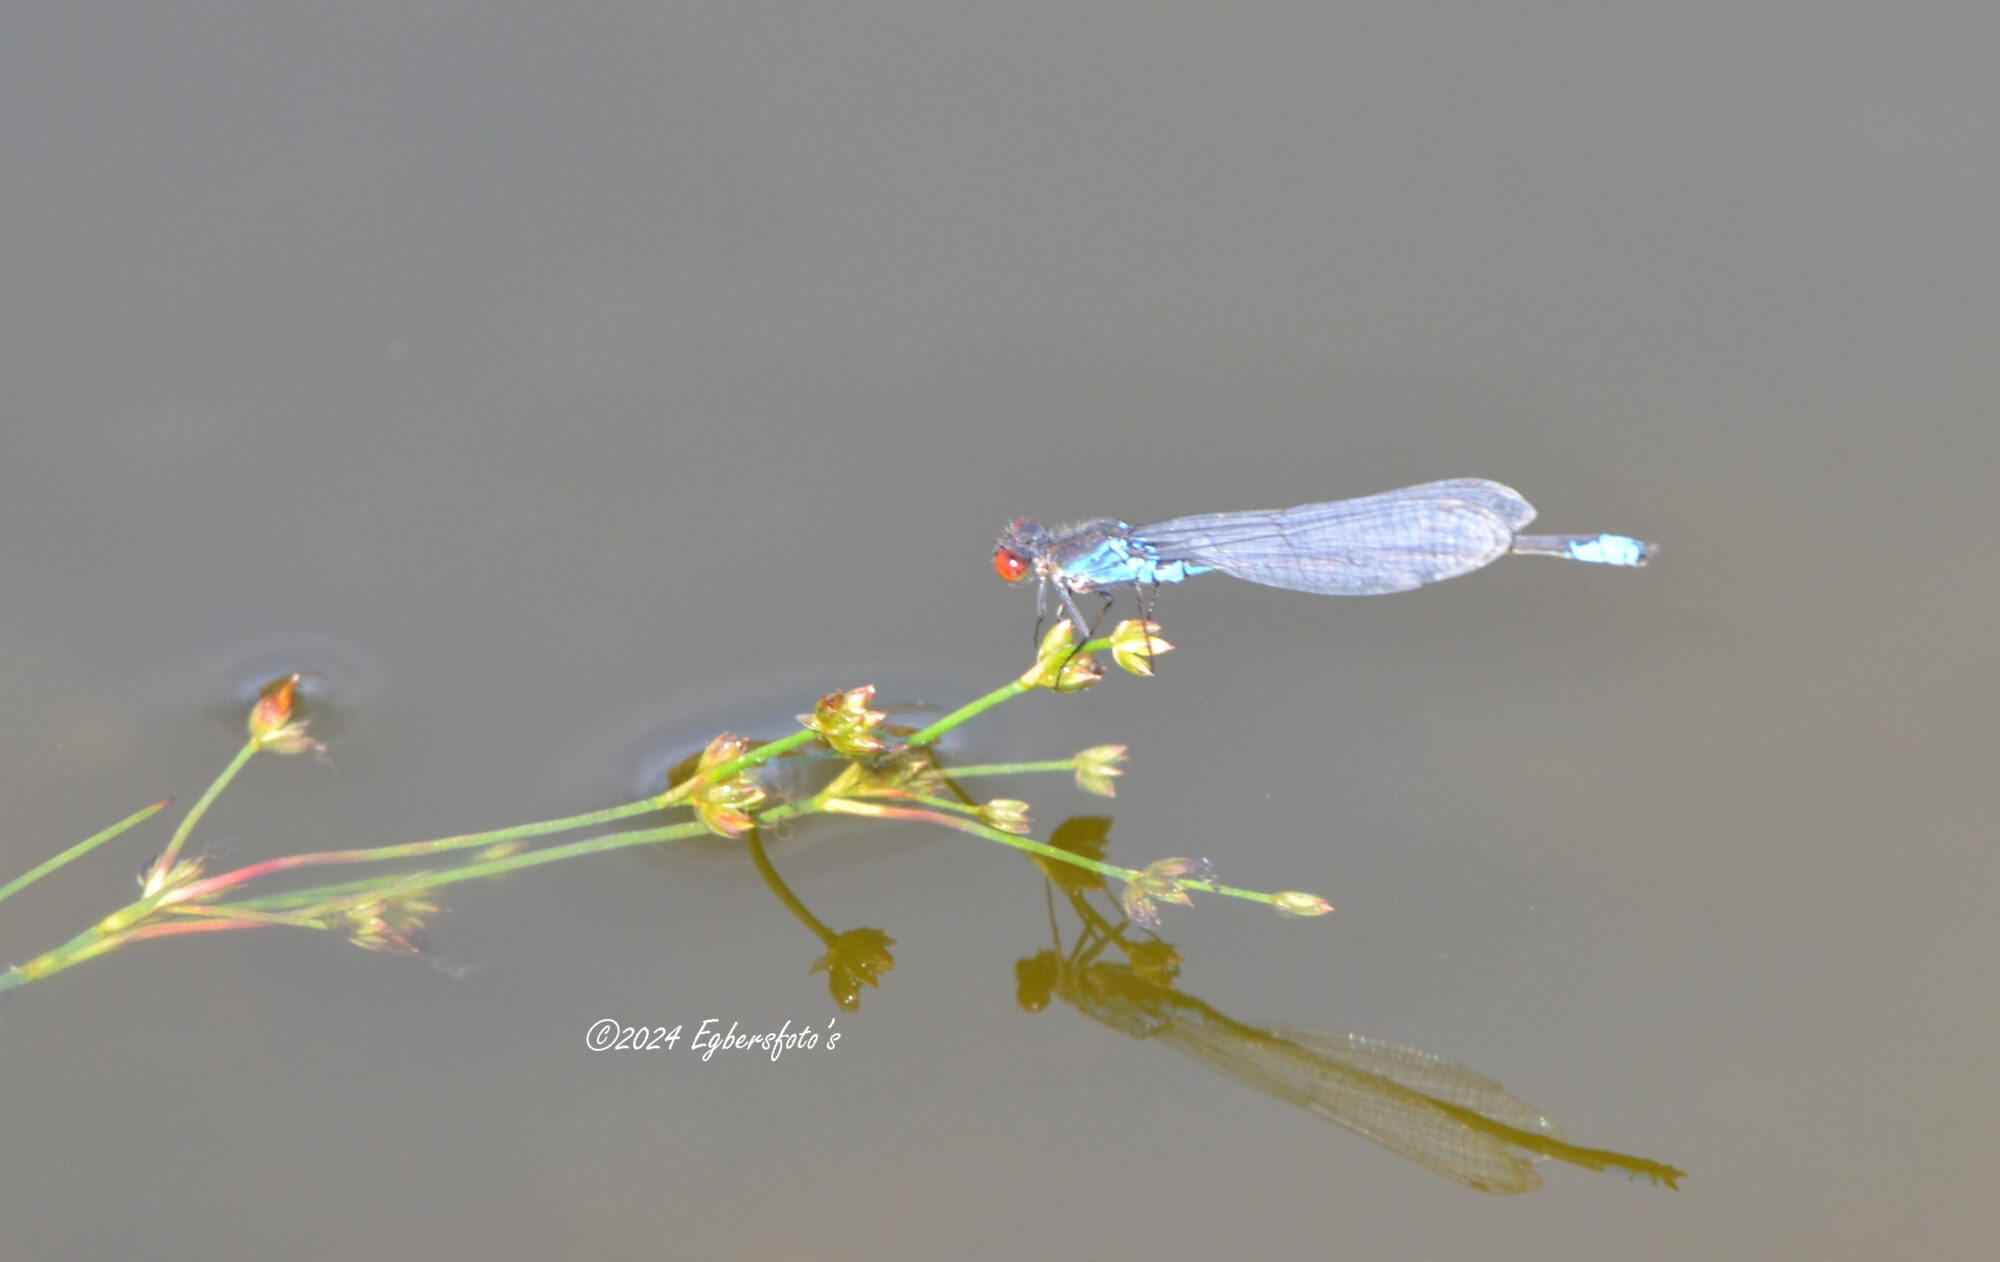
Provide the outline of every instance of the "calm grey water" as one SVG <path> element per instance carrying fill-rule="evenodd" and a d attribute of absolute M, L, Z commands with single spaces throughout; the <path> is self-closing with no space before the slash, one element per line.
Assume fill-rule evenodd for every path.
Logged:
<path fill-rule="evenodd" d="M 439 968 L 284 932 L 144 944 L 14 992 L 0 1008 L 0 1251 L 10 1257 L 1115 1256 L 1205 1257 L 1236 1248 L 1372 1258 L 1980 1257 L 1995 1242 L 1996 710 L 1993 479 L 2000 470 L 2000 173 L 1991 162 L 1993 12 L 1817 4 L 1605 12 L 1589 6 L 847 7 L 813 13 L 736 3 L 565 10 L 520 5 L 21 8 L 0 21 L 0 567 L 6 876 L 160 796 L 193 800 L 238 742 L 234 702 L 254 675 L 297 665 L 326 675 L 336 771 L 299 759 L 255 763 L 199 836 L 220 863 L 496 827 L 621 801 L 637 767 L 862 681 L 950 705 L 1026 666 L 1033 600 L 992 578 L 990 540 L 1009 517 L 1133 519 L 1280 505 L 1473 474 L 1520 487 L 1551 532 L 1616 529 L 1665 545 L 1638 574 L 1523 560 L 1409 596 L 1334 601 L 1204 580 L 1165 594 L 1161 678 L 1021 701 L 967 734 L 982 759 L 1129 742 L 1112 857 L 1207 854 L 1238 884 L 1323 891 L 1340 911 L 1303 924 L 1216 898 L 1167 913 L 1187 991 L 1233 1017 L 1353 1031 L 1428 1047 L 1501 1080 L 1585 1143 L 1670 1161 L 1690 1173 L 1678 1193 L 1550 1164 L 1532 1196 L 1487 1198 L 1070 1008 L 1018 1009 L 1013 964 L 1049 944 L 1039 875 L 1008 850 L 923 829 L 803 828 L 775 858 L 820 919 L 895 937 L 897 969 L 849 1016 L 807 969 L 823 948 L 728 849 L 603 857 L 457 891 L 431 937 Z M 158 822 L 0 907 L 0 961 L 25 961 L 120 905 L 168 830 Z M 584 1032 L 597 1020 L 838 1024 L 838 1052 L 784 1057 L 590 1054 Z M 1007 782 L 1043 825 L 1106 807 L 1056 779 Z"/>

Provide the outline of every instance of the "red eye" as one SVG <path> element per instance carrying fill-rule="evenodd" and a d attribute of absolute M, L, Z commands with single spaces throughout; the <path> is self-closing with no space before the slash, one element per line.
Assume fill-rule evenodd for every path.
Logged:
<path fill-rule="evenodd" d="M 1005 547 L 1001 547 L 995 551 L 993 563 L 996 573 L 1007 582 L 1017 582 L 1025 576 L 1029 567 L 1028 559 L 1020 553 Z"/>

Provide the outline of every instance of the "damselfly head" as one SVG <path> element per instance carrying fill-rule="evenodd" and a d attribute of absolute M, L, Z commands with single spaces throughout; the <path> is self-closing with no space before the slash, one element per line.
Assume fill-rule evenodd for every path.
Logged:
<path fill-rule="evenodd" d="M 1017 582 L 1026 577 L 1033 567 L 1034 560 L 1043 553 L 1049 540 L 1047 529 L 1031 519 L 1017 519 L 1007 527 L 997 544 L 993 562 L 996 573 L 1007 582 Z"/>
<path fill-rule="evenodd" d="M 1004 546 L 996 549 L 993 563 L 997 574 L 1004 580 L 1011 583 L 1019 581 L 1026 576 L 1030 567 L 1029 559 L 1020 553 Z"/>

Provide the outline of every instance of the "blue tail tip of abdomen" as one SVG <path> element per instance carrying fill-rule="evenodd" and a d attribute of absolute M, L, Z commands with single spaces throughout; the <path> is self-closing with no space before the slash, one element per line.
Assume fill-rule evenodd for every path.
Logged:
<path fill-rule="evenodd" d="M 1592 537 L 1579 537 L 1570 541 L 1566 554 L 1570 559 L 1588 563 L 1633 567 L 1646 565 L 1658 551 L 1657 545 L 1618 535 L 1604 534 Z"/>

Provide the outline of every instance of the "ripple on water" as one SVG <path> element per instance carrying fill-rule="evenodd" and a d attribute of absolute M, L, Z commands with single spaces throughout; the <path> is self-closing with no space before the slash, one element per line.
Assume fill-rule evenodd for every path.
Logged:
<path fill-rule="evenodd" d="M 341 639 L 318 633 L 274 633 L 229 646 L 217 653 L 198 675 L 204 686 L 199 709 L 240 738 L 250 709 L 265 686 L 276 679 L 297 672 L 301 677 L 298 687 L 315 737 L 334 745 L 349 734 L 381 693 L 381 672 L 372 658 Z"/>

